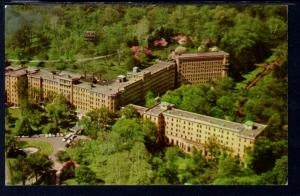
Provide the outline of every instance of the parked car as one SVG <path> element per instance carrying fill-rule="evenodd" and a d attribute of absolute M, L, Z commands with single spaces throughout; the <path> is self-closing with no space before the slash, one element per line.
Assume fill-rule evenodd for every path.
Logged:
<path fill-rule="evenodd" d="M 67 135 L 63 137 L 62 141 L 67 141 L 73 134 L 74 133 L 71 133 L 67 134 Z"/>
<path fill-rule="evenodd" d="M 78 136 L 74 134 L 74 136 L 73 134 L 70 138 L 70 140 L 73 140 Z"/>

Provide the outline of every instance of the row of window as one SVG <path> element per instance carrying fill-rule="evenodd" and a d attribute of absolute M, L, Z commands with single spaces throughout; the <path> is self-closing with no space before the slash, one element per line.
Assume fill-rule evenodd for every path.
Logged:
<path fill-rule="evenodd" d="M 237 149 L 238 150 L 236 151 L 240 152 L 240 149 L 243 148 L 245 150 L 247 147 L 247 145 L 242 145 L 242 147 L 239 143 L 237 148 L 236 147 L 235 145 L 232 141 L 231 143 L 227 141 L 224 141 L 220 139 L 216 140 L 221 144 L 231 148 L 233 149 Z M 183 136 L 185 137 L 181 136 L 181 138 L 189 140 L 199 142 L 197 143 L 202 144 L 206 143 L 208 138 L 206 136 L 205 139 L 194 139 L 191 137 Z M 171 134 L 169 135 L 177 136 L 177 134 L 175 135 Z M 176 140 L 175 141 L 176 143 Z"/>
<path fill-rule="evenodd" d="M 191 66 L 183 67 L 179 69 L 179 72 L 186 71 L 195 71 L 193 72 L 198 71 L 205 72 L 218 71 L 223 70 L 225 67 L 222 65 L 217 65 L 213 66 Z"/>

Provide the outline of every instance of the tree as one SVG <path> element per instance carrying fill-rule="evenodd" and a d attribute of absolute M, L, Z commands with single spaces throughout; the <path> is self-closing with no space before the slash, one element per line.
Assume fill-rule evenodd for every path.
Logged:
<path fill-rule="evenodd" d="M 28 118 L 26 117 L 22 117 L 16 121 L 15 132 L 16 134 L 21 136 L 23 135 L 27 136 L 31 136 L 34 135 L 35 132 L 33 130 L 30 124 L 30 122 Z"/>
<path fill-rule="evenodd" d="M 54 123 L 55 127 L 56 128 L 52 131 L 56 132 L 54 133 L 58 132 L 60 127 L 67 128 L 78 118 L 75 116 L 74 107 L 70 105 L 70 104 L 66 99 L 66 98 L 61 95 L 57 97 L 56 97 L 53 103 L 48 103 L 45 108 L 47 116 L 48 116 L 52 123 Z"/>
<path fill-rule="evenodd" d="M 7 132 L 10 128 L 14 120 L 13 116 L 11 114 L 7 108 L 5 108 L 5 129 Z"/>
<path fill-rule="evenodd" d="M 23 101 L 24 103 L 24 101 L 28 102 L 28 82 L 26 77 L 21 77 L 17 82 L 16 86 L 18 93 L 18 97 L 21 102 Z"/>
<path fill-rule="evenodd" d="M 27 158 L 23 156 L 18 156 L 18 157 L 15 162 L 11 165 L 12 174 L 12 183 L 15 184 L 21 181 L 23 186 L 25 185 L 27 180 L 28 180 L 32 177 L 33 173 L 33 169 L 32 169 L 30 164 Z"/>
<path fill-rule="evenodd" d="M 50 172 L 52 168 L 53 164 L 53 161 L 49 159 L 47 155 L 41 154 L 37 152 L 37 153 L 30 154 L 27 158 L 27 159 L 32 170 L 35 176 L 36 181 L 38 181 L 38 177 L 41 176 L 42 176 Z"/>
<path fill-rule="evenodd" d="M 20 61 L 28 58 L 31 57 L 32 53 L 31 43 L 32 35 L 32 28 L 29 24 L 25 22 L 21 27 L 21 28 L 16 31 L 12 36 L 11 41 L 11 47 L 15 49 L 18 57 Z"/>
<path fill-rule="evenodd" d="M 223 146 L 220 145 L 217 140 L 216 137 L 209 137 L 208 142 L 204 144 L 204 148 L 205 150 L 211 158 L 216 158 L 216 156 L 220 154 L 223 150 Z"/>
<path fill-rule="evenodd" d="M 21 155 L 22 156 L 26 156 L 26 153 L 22 150 L 20 148 L 19 144 L 16 139 L 15 136 L 15 134 L 13 133 L 7 134 L 6 132 L 5 137 L 5 156 L 8 158 L 16 158 Z"/>
<path fill-rule="evenodd" d="M 276 182 L 276 184 L 282 184 L 282 185 L 287 183 L 288 169 L 287 171 L 288 165 L 288 157 L 285 155 L 278 159 L 276 160 L 275 165 L 272 171 L 273 175 L 274 174 Z"/>
<path fill-rule="evenodd" d="M 145 134 L 143 131 L 138 119 L 119 119 L 113 126 L 109 137 L 112 142 L 113 140 L 117 150 L 120 151 L 125 150 L 129 150 L 132 147 L 135 142 L 140 142 L 144 143 L 144 140 Z"/>
<path fill-rule="evenodd" d="M 129 155 L 128 151 L 124 151 L 122 152 L 118 152 L 110 156 L 107 160 L 106 166 L 105 167 L 107 175 L 105 176 L 104 180 L 106 184 L 110 184 L 121 185 L 128 184 L 128 180 L 130 173 L 130 169 L 132 165 L 132 161 L 128 158 L 130 156 Z"/>
<path fill-rule="evenodd" d="M 241 169 L 239 164 L 239 160 L 233 158 L 229 156 L 225 156 L 219 160 L 218 171 L 218 178 L 231 177 L 235 176 L 239 176 L 241 172 Z"/>
<path fill-rule="evenodd" d="M 108 109 L 109 108 L 102 107 L 102 108 L 94 110 L 86 114 L 90 118 L 91 122 L 95 122 L 97 126 L 107 129 L 106 128 L 112 125 L 114 121 L 115 114 Z"/>
<path fill-rule="evenodd" d="M 176 162 L 179 159 L 177 158 L 183 157 L 183 153 L 177 148 L 175 147 L 171 147 L 166 149 L 164 158 L 163 159 L 165 163 L 164 162 L 163 169 L 163 174 L 167 179 L 169 183 L 174 184 L 179 184 L 178 173 Z"/>
<path fill-rule="evenodd" d="M 96 176 L 95 172 L 94 172 L 88 167 L 84 165 L 80 166 L 80 167 L 75 169 L 75 177 L 77 178 L 77 182 L 80 184 L 89 184 L 91 185 L 96 184 L 97 179 Z"/>
<path fill-rule="evenodd" d="M 129 118 L 127 119 L 133 118 L 137 118 L 139 115 L 135 109 L 133 108 L 135 107 L 133 107 L 129 105 L 130 106 L 124 106 L 126 107 L 122 108 L 120 112 L 122 117 L 125 118 Z"/>
<path fill-rule="evenodd" d="M 253 148 L 248 152 L 248 155 L 246 159 L 246 162 L 249 168 L 253 169 L 257 174 L 260 174 L 267 171 L 272 169 L 273 168 L 275 164 L 275 160 L 279 158 L 283 155 L 287 155 L 287 142 L 286 140 L 282 140 L 274 142 L 270 141 L 268 138 L 261 136 L 261 137 L 257 139 L 255 143 Z"/>
<path fill-rule="evenodd" d="M 153 122 L 147 119 L 141 122 L 142 126 L 142 129 L 145 134 L 145 145 L 150 152 L 151 152 L 155 151 L 157 147 L 156 145 L 159 134 L 156 126 Z"/>
<path fill-rule="evenodd" d="M 154 93 L 152 91 L 148 91 L 146 94 L 145 99 L 145 106 L 149 108 L 154 106 L 154 105 L 158 103 L 156 102 Z"/>
<path fill-rule="evenodd" d="M 59 128 L 59 123 L 61 118 L 63 118 L 63 116 L 64 108 L 59 105 L 55 104 L 47 104 L 45 108 L 46 111 L 48 116 L 54 124 L 55 126 L 55 132 L 58 132 Z"/>
<path fill-rule="evenodd" d="M 130 158 L 133 163 L 132 164 L 130 168 L 130 172 L 128 182 L 129 184 L 142 185 L 148 185 L 151 183 L 152 177 L 152 171 L 150 163 L 149 165 L 150 156 L 149 152 L 148 152 L 143 143 L 137 142 L 136 142 L 130 151 Z"/>
<path fill-rule="evenodd" d="M 41 125 L 46 122 L 47 122 L 47 118 L 39 111 L 32 111 L 31 113 L 30 111 L 29 118 L 30 124 L 31 124 L 33 129 L 38 133 L 41 131 Z"/>

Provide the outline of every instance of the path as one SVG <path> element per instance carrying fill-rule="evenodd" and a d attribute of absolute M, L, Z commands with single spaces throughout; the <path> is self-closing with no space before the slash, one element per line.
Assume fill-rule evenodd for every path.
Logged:
<path fill-rule="evenodd" d="M 112 54 L 106 55 L 93 57 L 89 58 L 86 58 L 76 59 L 75 62 L 84 62 L 94 60 L 100 59 L 112 56 L 117 54 L 118 53 L 114 53 Z M 54 63 L 63 62 L 63 61 L 58 59 L 56 60 L 32 60 L 27 62 L 30 63 L 39 63 L 43 62 Z M 8 59 L 8 61 L 13 62 L 20 62 L 20 60 L 14 59 Z M 65 60 L 65 62 L 69 61 L 73 61 L 71 60 Z"/>
<path fill-rule="evenodd" d="M 257 74 L 257 76 L 251 81 L 249 83 L 246 88 L 246 90 L 248 90 L 252 87 L 256 85 L 255 84 L 259 81 L 268 73 L 272 70 L 273 70 L 275 66 L 281 65 L 282 61 L 284 58 L 284 56 L 283 55 L 279 55 L 275 60 L 268 64 L 264 64 L 260 65 L 260 66 L 264 67 L 263 71 Z"/>
<path fill-rule="evenodd" d="M 52 146 L 53 150 L 51 154 L 49 156 L 50 159 L 53 160 L 54 164 L 53 169 L 58 170 L 60 170 L 62 168 L 62 164 L 59 162 L 57 160 L 56 156 L 55 156 L 57 152 L 61 150 L 65 150 L 66 149 L 65 144 L 62 140 L 63 137 L 33 137 L 29 138 L 19 138 L 20 141 L 42 141 L 50 143 Z"/>

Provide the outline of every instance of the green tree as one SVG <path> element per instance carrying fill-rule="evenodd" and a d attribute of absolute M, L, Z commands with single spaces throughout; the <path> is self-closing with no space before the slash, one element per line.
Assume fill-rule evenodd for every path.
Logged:
<path fill-rule="evenodd" d="M 16 121 L 16 123 L 15 130 L 14 130 L 16 134 L 21 136 L 23 135 L 27 136 L 31 136 L 34 135 L 35 132 L 33 130 L 30 124 L 30 122 L 28 118 L 26 117 L 22 117 Z"/>
<path fill-rule="evenodd" d="M 59 105 L 55 104 L 47 104 L 45 108 L 46 111 L 48 116 L 51 120 L 51 122 L 53 122 L 55 126 L 54 132 L 58 132 L 59 128 L 60 119 L 64 117 L 63 116 L 64 108 Z"/>
<path fill-rule="evenodd" d="M 66 98 L 61 95 L 57 97 L 56 97 L 54 101 L 55 102 L 49 103 L 45 106 L 46 114 L 50 120 L 50 122 L 54 123 L 55 127 L 55 129 L 51 130 L 56 133 L 58 132 L 60 127 L 65 128 L 66 128 L 72 125 L 77 119 L 76 115 L 75 114 L 74 109 L 66 99 Z"/>
<path fill-rule="evenodd" d="M 118 151 L 127 150 L 131 148 L 133 146 L 134 142 L 140 142 L 144 143 L 144 140 L 145 134 L 143 131 L 138 119 L 120 119 L 112 126 L 112 131 L 109 137 L 111 141 L 114 141 L 114 143 Z"/>
<path fill-rule="evenodd" d="M 97 125 L 98 126 L 104 128 L 110 127 L 113 124 L 114 120 L 115 114 L 108 109 L 109 108 L 102 107 L 102 108 L 94 110 L 88 113 L 87 115 L 90 119 L 91 121 L 96 123 Z"/>
<path fill-rule="evenodd" d="M 136 142 L 130 151 L 130 157 L 133 162 L 131 166 L 130 171 L 128 182 L 130 184 L 144 185 L 148 185 L 151 183 L 152 177 L 152 171 L 150 163 L 149 165 L 150 156 L 149 152 L 148 152 L 143 143 L 137 142 Z"/>
<path fill-rule="evenodd" d="M 12 36 L 11 41 L 11 47 L 15 50 L 20 61 L 31 58 L 32 52 L 32 47 L 31 49 L 32 41 L 32 32 L 33 34 L 32 27 L 26 22 L 22 24 L 21 28 L 16 31 Z"/>
<path fill-rule="evenodd" d="M 17 149 L 17 143 L 14 137 L 15 136 L 11 134 L 7 135 L 9 134 L 5 134 L 5 151 L 7 154 L 8 157 L 10 153 L 11 152 L 15 152 Z"/>
<path fill-rule="evenodd" d="M 17 82 L 16 86 L 18 93 L 18 97 L 21 103 L 22 102 L 28 102 L 28 82 L 26 77 L 21 77 Z"/>
<path fill-rule="evenodd" d="M 33 173 L 33 169 L 31 167 L 30 163 L 27 158 L 22 156 L 18 156 L 18 157 L 15 162 L 11 165 L 12 175 L 12 184 L 15 184 L 21 182 L 22 182 L 23 187 L 25 185 L 27 180 L 28 180 L 32 177 Z"/>
<path fill-rule="evenodd" d="M 261 137 L 256 140 L 256 141 L 253 148 L 248 152 L 248 155 L 246 159 L 246 162 L 249 168 L 253 169 L 257 174 L 260 174 L 267 171 L 272 169 L 273 168 L 275 164 L 275 160 L 279 158 L 283 155 L 287 154 L 287 142 L 286 140 L 282 140 L 274 142 L 270 141 L 267 137 Z"/>
<path fill-rule="evenodd" d="M 276 160 L 275 165 L 272 171 L 275 176 L 276 182 L 276 184 L 285 184 L 287 183 L 288 169 L 287 171 L 288 165 L 288 157 L 285 155 L 278 159 Z"/>
<path fill-rule="evenodd" d="M 5 130 L 8 131 L 12 125 L 13 121 L 14 123 L 14 118 L 13 117 L 7 108 L 5 108 Z"/>
<path fill-rule="evenodd" d="M 142 129 L 145 135 L 145 144 L 148 150 L 153 152 L 157 147 L 157 140 L 159 136 L 159 134 L 156 125 L 151 121 L 147 119 L 141 122 L 142 126 Z"/>
<path fill-rule="evenodd" d="M 154 93 L 152 91 L 148 91 L 146 94 L 145 99 L 145 106 L 149 108 L 154 106 L 154 105 L 158 103 L 156 102 Z"/>
<path fill-rule="evenodd" d="M 239 160 L 237 159 L 235 159 L 229 156 L 225 156 L 219 160 L 218 171 L 218 178 L 222 178 L 229 177 L 239 176 L 241 174 L 241 170 Z"/>
<path fill-rule="evenodd" d="M 127 119 L 133 118 L 137 118 L 139 115 L 135 109 L 133 108 L 135 107 L 133 107 L 129 105 L 130 106 L 124 106 L 126 107 L 122 108 L 120 112 L 122 117 L 125 118 L 129 118 Z"/>
<path fill-rule="evenodd" d="M 91 185 L 96 184 L 97 179 L 96 176 L 95 172 L 94 172 L 88 167 L 84 165 L 80 166 L 80 167 L 75 169 L 75 176 L 77 180 L 78 183 L 81 184 L 89 184 Z"/>
<path fill-rule="evenodd" d="M 45 155 L 38 153 L 35 153 L 31 154 L 26 158 L 28 161 L 31 168 L 32 169 L 35 176 L 36 181 L 38 181 L 38 177 L 41 176 L 42 176 L 50 172 L 52 168 L 53 164 L 53 161 L 49 159 L 47 155 Z"/>

